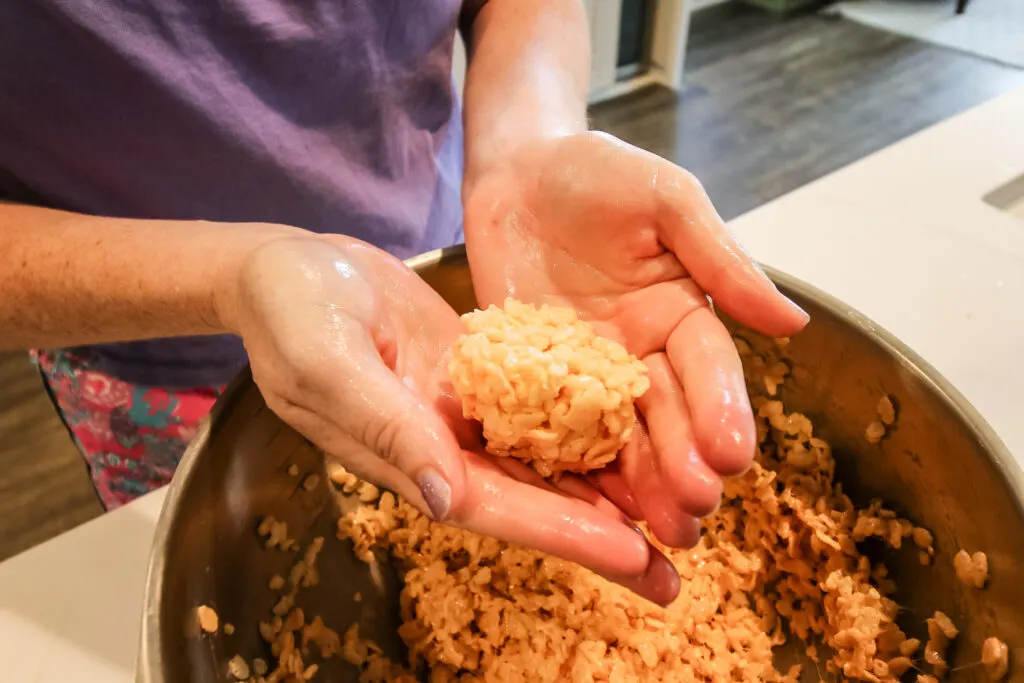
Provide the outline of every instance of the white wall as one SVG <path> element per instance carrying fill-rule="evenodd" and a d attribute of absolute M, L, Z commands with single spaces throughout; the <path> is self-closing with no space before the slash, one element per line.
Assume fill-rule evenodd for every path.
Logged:
<path fill-rule="evenodd" d="M 583 0 L 589 21 L 591 48 L 590 92 L 592 96 L 613 86 L 616 82 L 616 66 L 617 62 L 621 12 L 621 0 Z"/>
<path fill-rule="evenodd" d="M 455 44 L 453 58 L 453 73 L 456 85 L 456 90 L 461 101 L 464 88 L 466 68 L 467 68 L 466 48 L 460 32 L 456 30 Z"/>
<path fill-rule="evenodd" d="M 702 9 L 727 2 L 729 0 L 691 0 L 691 7 L 692 11 L 696 11 Z"/>

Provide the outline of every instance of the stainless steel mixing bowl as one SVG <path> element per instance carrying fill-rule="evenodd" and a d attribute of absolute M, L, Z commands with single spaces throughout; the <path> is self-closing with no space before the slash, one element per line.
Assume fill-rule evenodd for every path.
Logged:
<path fill-rule="evenodd" d="M 954 667 L 978 661 L 982 640 L 996 634 L 1012 647 L 1024 648 L 1024 501 L 1024 478 L 1009 452 L 965 399 L 919 357 L 874 324 L 838 301 L 782 273 L 768 271 L 780 288 L 811 313 L 812 324 L 789 344 L 795 367 L 783 390 L 788 407 L 811 416 L 817 433 L 835 447 L 839 478 L 858 504 L 882 497 L 900 513 L 935 532 L 937 555 L 933 566 L 921 566 L 914 551 L 887 553 L 886 560 L 899 586 L 904 628 L 919 635 L 925 618 L 938 608 L 951 616 L 962 631 L 953 653 Z M 270 657 L 256 629 L 277 600 L 266 584 L 273 574 L 287 575 L 292 555 L 263 549 L 256 537 L 257 520 L 269 513 L 282 520 L 303 545 L 319 534 L 333 540 L 337 508 L 324 476 L 312 494 L 300 488 L 304 475 L 324 469 L 317 451 L 268 409 L 247 372 L 220 399 L 188 450 L 173 481 L 158 526 L 151 558 L 136 678 L 139 683 L 204 683 L 227 680 L 226 663 L 235 654 Z M 328 542 L 319 561 L 321 585 L 301 591 L 298 603 L 341 633 L 354 620 L 393 656 L 401 656 L 402 646 L 396 635 L 398 583 L 394 574 L 386 574 L 383 589 L 376 588 L 367 570 L 341 542 Z M 469 311 L 475 303 L 464 250 L 458 248 L 416 257 L 408 263 L 459 311 Z M 990 586 L 980 591 L 961 585 L 953 574 L 952 556 L 961 548 L 987 552 L 992 576 Z M 864 433 L 882 394 L 893 395 L 900 411 L 897 426 L 877 447 L 865 442 Z M 235 635 L 197 638 L 195 610 L 202 603 L 214 606 L 222 621 L 236 625 Z M 355 671 L 335 658 L 317 676 L 320 681 L 356 681 Z M 985 680 L 981 666 L 969 666 L 953 673 L 953 681 Z M 1024 681 L 1023 665 L 1011 669 L 1011 680 Z M 294 464 L 303 473 L 295 478 L 286 471 Z M 797 656 L 796 649 L 781 656 L 788 661 Z M 807 680 L 818 680 L 811 665 Z"/>

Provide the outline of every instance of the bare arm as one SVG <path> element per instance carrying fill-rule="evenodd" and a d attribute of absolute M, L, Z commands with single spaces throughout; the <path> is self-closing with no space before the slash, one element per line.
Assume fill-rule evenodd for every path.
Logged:
<path fill-rule="evenodd" d="M 6 346 L 56 345 L 151 336 L 236 331 L 244 338 L 254 379 L 271 410 L 350 469 L 400 494 L 423 512 L 456 525 L 583 563 L 662 603 L 668 599 L 639 575 L 648 563 L 648 550 L 631 526 L 588 503 L 522 482 L 480 464 L 479 458 L 462 450 L 450 425 L 462 415 L 441 415 L 434 392 L 446 350 L 463 329 L 458 316 L 437 294 L 396 259 L 357 240 L 276 226 L 106 219 L 0 203 L 0 338 Z M 391 368 L 382 358 L 396 356 L 404 360 Z"/>
<path fill-rule="evenodd" d="M 0 348 L 48 347 L 175 335 L 220 333 L 228 331 L 220 313 L 218 296 L 234 285 L 241 263 L 260 243 L 297 229 L 280 226 L 105 218 L 9 203 L 0 203 Z"/>
<path fill-rule="evenodd" d="M 469 188 L 480 174 L 501 161 L 508 151 L 523 143 L 538 138 L 576 133 L 587 129 L 586 108 L 590 55 L 587 19 L 581 0 L 490 0 L 478 8 L 479 2 L 467 2 L 469 64 L 466 81 L 465 110 L 466 144 L 466 181 Z"/>

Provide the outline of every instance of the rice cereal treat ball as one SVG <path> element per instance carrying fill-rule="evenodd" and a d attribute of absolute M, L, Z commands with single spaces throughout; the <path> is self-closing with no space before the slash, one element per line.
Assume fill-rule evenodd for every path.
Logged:
<path fill-rule="evenodd" d="M 464 416 L 481 422 L 489 453 L 525 460 L 543 476 L 592 470 L 610 463 L 629 439 L 635 422 L 634 401 L 650 388 L 645 365 L 616 342 L 601 337 L 572 310 L 545 305 L 538 307 L 507 299 L 503 309 L 495 306 L 465 314 L 463 319 L 468 331 L 455 344 L 449 368 L 454 389 L 461 399 Z"/>

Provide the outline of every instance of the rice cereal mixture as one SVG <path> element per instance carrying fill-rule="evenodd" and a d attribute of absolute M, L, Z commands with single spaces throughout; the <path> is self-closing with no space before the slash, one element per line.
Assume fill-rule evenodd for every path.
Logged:
<path fill-rule="evenodd" d="M 931 534 L 885 509 L 879 501 L 858 510 L 834 480 L 835 464 L 828 444 L 814 437 L 811 421 L 767 396 L 754 397 L 759 443 L 755 464 L 748 473 L 727 483 L 722 507 L 705 522 L 706 533 L 694 550 L 666 550 L 683 578 L 680 598 L 664 610 L 571 563 L 433 522 L 388 492 L 374 505 L 359 508 L 339 520 L 339 536 L 353 540 L 357 555 L 369 560 L 372 546 L 386 547 L 404 571 L 401 637 L 409 648 L 411 669 L 428 670 L 430 681 L 569 681 L 576 682 L 796 681 L 800 668 L 780 672 L 773 666 L 773 649 L 789 637 L 784 626 L 803 643 L 821 678 L 892 682 L 916 665 L 923 674 L 922 643 L 906 636 L 894 622 L 898 607 L 891 597 L 895 588 L 884 567 L 858 552 L 857 542 L 873 536 L 898 549 L 907 538 L 925 554 L 933 554 Z M 789 369 L 779 357 L 786 340 L 738 341 L 753 392 L 774 395 Z M 369 654 L 379 653 L 355 634 L 346 637 Z M 363 681 L 385 681 L 364 667 Z M 932 674 L 944 674 L 944 659 Z"/>
<path fill-rule="evenodd" d="M 543 476 L 596 469 L 610 463 L 630 437 L 634 422 L 634 401 L 649 388 L 645 365 L 627 352 L 621 344 L 601 337 L 572 310 L 545 305 L 538 307 L 508 299 L 502 309 L 494 306 L 462 316 L 468 332 L 456 342 L 449 368 L 453 387 L 462 401 L 464 416 L 480 421 L 490 454 L 515 457 L 529 463 Z"/>

